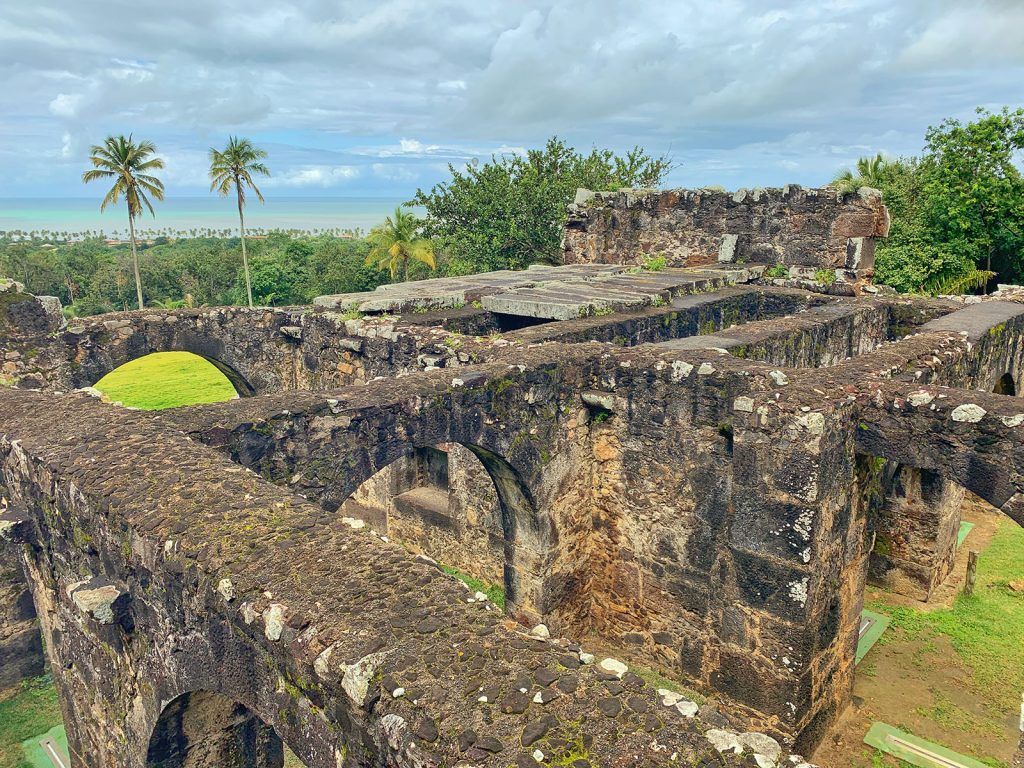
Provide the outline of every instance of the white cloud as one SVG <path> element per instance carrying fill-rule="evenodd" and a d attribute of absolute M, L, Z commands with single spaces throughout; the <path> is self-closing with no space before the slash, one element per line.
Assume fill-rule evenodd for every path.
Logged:
<path fill-rule="evenodd" d="M 280 187 L 400 189 L 414 180 L 429 185 L 445 176 L 447 165 L 524 151 L 556 132 L 581 149 L 596 145 L 625 149 L 638 143 L 657 153 L 669 150 L 683 164 L 672 180 L 751 186 L 792 180 L 810 184 L 832 176 L 837 164 L 880 148 L 898 154 L 919 151 L 925 128 L 948 116 L 969 117 L 975 105 L 1019 104 L 1024 71 L 1024 5 L 1018 0 L 977 0 L 969 6 L 950 0 L 794 0 L 784 3 L 731 0 L 710 4 L 696 0 L 596 0 L 582 5 L 568 0 L 302 0 L 282 0 L 265 8 L 240 0 L 138 1 L 128 19 L 119 0 L 37 0 L 0 4 L 0 81 L 8 106 L 0 116 L 0 135 L 6 144 L 0 194 L 21 194 L 28 178 L 39 195 L 77 188 L 83 149 L 109 132 L 133 132 L 169 149 L 169 182 L 191 187 L 203 184 L 202 153 L 225 135 L 238 132 L 275 145 L 271 161 Z"/>
<path fill-rule="evenodd" d="M 273 176 L 265 181 L 263 186 L 272 187 L 319 187 L 328 188 L 351 181 L 360 175 L 359 169 L 351 166 L 307 166 L 300 168 L 290 169 L 279 175 Z"/>
<path fill-rule="evenodd" d="M 82 100 L 81 94 L 71 94 L 59 93 L 49 102 L 49 111 L 54 115 L 58 117 L 71 118 L 75 117 L 77 113 Z"/>

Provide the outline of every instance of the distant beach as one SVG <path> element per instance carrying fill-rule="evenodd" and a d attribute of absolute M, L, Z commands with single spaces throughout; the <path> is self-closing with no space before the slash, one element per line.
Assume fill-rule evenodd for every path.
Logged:
<path fill-rule="evenodd" d="M 367 230 L 383 221 L 404 199 L 360 197 L 270 197 L 263 206 L 253 199 L 249 201 L 246 210 L 246 225 L 253 230 Z M 91 232 L 110 236 L 127 234 L 127 217 L 123 204 L 100 213 L 100 197 L 88 198 L 0 198 L 0 232 L 41 231 L 76 233 Z M 171 233 L 213 230 L 237 230 L 238 216 L 233 197 L 225 199 L 211 195 L 206 197 L 174 197 L 157 204 L 155 219 L 147 214 L 139 219 L 140 234 L 155 233 L 170 229 Z"/>

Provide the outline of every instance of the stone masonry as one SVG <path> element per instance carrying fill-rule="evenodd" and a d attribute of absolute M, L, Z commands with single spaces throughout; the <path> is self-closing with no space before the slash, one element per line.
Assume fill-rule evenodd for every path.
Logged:
<path fill-rule="evenodd" d="M 810 752 L 849 702 L 864 585 L 870 574 L 925 598 L 944 573 L 963 488 L 1024 523 L 1024 405 L 1011 392 L 1024 372 L 1024 304 L 843 296 L 764 284 L 761 265 L 729 263 L 659 269 L 581 265 L 433 281 L 368 294 L 321 298 L 313 308 L 125 313 L 47 330 L 8 322 L 3 353 L 16 352 L 8 389 L 0 391 L 0 472 L 11 506 L 0 518 L 0 537 L 27 577 L 78 766 L 280 766 L 283 740 L 308 766 L 798 766 L 790 751 Z M 201 353 L 233 374 L 242 399 L 155 413 L 131 411 L 75 391 L 127 359 L 175 348 Z M 505 610 L 442 572 L 437 562 L 504 588 Z M 709 697 L 702 707 L 684 693 L 647 686 L 651 671 Z"/>
<path fill-rule="evenodd" d="M 810 190 L 792 184 L 781 189 L 742 189 L 733 193 L 713 190 L 624 190 L 613 193 L 595 193 L 580 189 L 570 211 L 564 242 L 565 263 L 604 263 L 641 265 L 649 258 L 662 255 L 670 266 L 699 266 L 720 263 L 781 264 L 812 276 L 818 270 L 831 270 L 853 283 L 874 273 L 874 238 L 888 235 L 889 218 L 879 192 L 864 187 L 857 193 L 840 193 L 830 188 Z"/>

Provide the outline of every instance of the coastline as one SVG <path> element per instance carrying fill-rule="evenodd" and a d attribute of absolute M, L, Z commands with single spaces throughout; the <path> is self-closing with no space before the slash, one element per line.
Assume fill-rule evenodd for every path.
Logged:
<path fill-rule="evenodd" d="M 249 205 L 246 211 L 247 230 L 257 234 L 278 230 L 312 233 L 366 231 L 380 223 L 406 200 L 398 198 L 358 197 L 282 197 L 268 198 L 265 205 Z M 0 198 L 0 235 L 24 232 L 111 237 L 127 236 L 127 219 L 123 205 L 100 212 L 98 198 Z M 237 236 L 238 216 L 234 198 L 204 197 L 171 197 L 157 205 L 155 218 L 147 215 L 139 219 L 137 226 L 138 234 L 143 237 L 170 236 Z"/>

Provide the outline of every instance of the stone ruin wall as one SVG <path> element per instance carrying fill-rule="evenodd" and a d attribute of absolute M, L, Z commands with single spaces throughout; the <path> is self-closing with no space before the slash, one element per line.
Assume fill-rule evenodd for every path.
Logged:
<path fill-rule="evenodd" d="M 698 266 L 721 263 L 785 264 L 792 273 L 813 277 L 815 270 L 835 270 L 838 278 L 855 284 L 872 276 L 874 267 L 874 238 L 888 235 L 889 216 L 878 192 L 864 187 L 857 193 L 841 193 L 832 188 L 808 189 L 795 185 L 780 188 L 741 190 L 732 193 L 707 189 L 687 190 L 623 190 L 616 192 L 596 192 L 580 189 L 569 211 L 563 246 L 565 263 L 613 263 L 642 265 L 650 258 L 663 254 L 669 266 Z"/>

